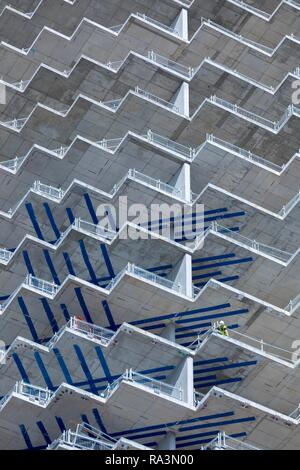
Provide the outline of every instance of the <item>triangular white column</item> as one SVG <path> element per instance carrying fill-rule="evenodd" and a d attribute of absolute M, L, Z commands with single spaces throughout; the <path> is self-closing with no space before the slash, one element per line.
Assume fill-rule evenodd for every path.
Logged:
<path fill-rule="evenodd" d="M 188 11 L 184 9 L 183 8 L 171 26 L 173 28 L 177 31 L 179 36 L 184 40 L 187 41 L 188 39 Z"/>
<path fill-rule="evenodd" d="M 158 445 L 157 448 L 159 450 L 176 450 L 176 436 L 174 432 L 171 431 L 166 434 L 166 435 Z"/>
<path fill-rule="evenodd" d="M 167 382 L 182 391 L 181 399 L 190 406 L 194 406 L 194 387 L 193 364 L 193 357 L 185 357 L 179 365 L 169 377 Z"/>
<path fill-rule="evenodd" d="M 191 201 L 191 188 L 190 181 L 191 183 L 190 172 L 190 164 L 185 162 L 176 174 L 169 183 L 170 184 L 179 190 L 180 190 L 180 197 L 186 201 L 186 203 L 190 203 Z"/>
<path fill-rule="evenodd" d="M 183 82 L 172 99 L 171 102 L 177 108 L 177 112 L 178 112 L 183 115 L 189 117 L 189 84 L 185 82 Z"/>
<path fill-rule="evenodd" d="M 192 271 L 192 258 L 190 254 L 185 254 L 182 260 L 179 268 L 177 272 L 176 276 L 174 280 L 177 285 L 180 285 L 180 292 L 185 295 L 189 297 L 193 297 Z"/>
<path fill-rule="evenodd" d="M 169 323 L 163 330 L 161 334 L 162 337 L 170 341 L 175 342 L 175 332 L 176 328 L 175 323 L 171 322 L 173 323 Z"/>

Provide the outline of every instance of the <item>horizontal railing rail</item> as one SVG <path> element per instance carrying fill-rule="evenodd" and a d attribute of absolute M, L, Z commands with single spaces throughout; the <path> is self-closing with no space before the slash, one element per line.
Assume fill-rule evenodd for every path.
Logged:
<path fill-rule="evenodd" d="M 4 248 L 1 248 L 0 251 L 0 260 L 4 261 L 6 262 L 10 260 L 13 255 L 13 252 L 10 251 Z"/>
<path fill-rule="evenodd" d="M 292 365 L 294 362 L 292 359 L 294 351 L 275 346 L 271 344 L 266 342 L 262 339 L 258 339 L 245 334 L 238 331 L 230 329 L 228 333 L 229 333 L 229 338 L 235 339 L 242 342 L 248 346 L 252 347 L 262 352 L 291 363 Z M 210 329 L 210 334 L 214 333 L 216 334 L 220 334 L 221 337 L 226 339 L 226 337 L 219 333 L 217 327 Z"/>
<path fill-rule="evenodd" d="M 260 449 L 245 442 L 235 438 L 229 436 L 224 432 L 220 432 L 211 442 L 206 445 L 202 447 L 202 450 L 251 450 L 260 450 Z"/>
<path fill-rule="evenodd" d="M 53 186 L 42 183 L 39 181 L 35 181 L 32 189 L 33 189 L 34 192 L 48 196 L 56 199 L 61 200 L 65 193 L 61 188 L 57 188 Z"/>
<path fill-rule="evenodd" d="M 120 104 L 122 102 L 122 98 L 113 100 L 105 101 L 100 101 L 101 104 L 112 109 L 116 109 Z"/>
<path fill-rule="evenodd" d="M 19 130 L 23 127 L 28 118 L 28 117 L 24 118 L 20 118 L 11 120 L 10 121 L 2 122 L 0 123 L 4 126 L 12 129 Z"/>
<path fill-rule="evenodd" d="M 127 272 L 134 275 L 135 276 L 148 281 L 152 282 L 168 289 L 176 291 L 176 292 L 181 293 L 182 289 L 182 285 L 174 281 L 164 278 L 156 274 L 139 267 L 131 263 L 128 263 L 127 268 Z"/>
<path fill-rule="evenodd" d="M 141 374 L 134 371 L 131 368 L 128 372 L 128 376 L 126 379 L 142 385 L 144 385 L 152 389 L 155 393 L 159 394 L 162 393 L 169 396 L 177 399 L 178 400 L 183 400 L 183 393 L 182 389 L 177 387 Z"/>
<path fill-rule="evenodd" d="M 174 196 L 181 197 L 182 197 L 182 192 L 183 192 L 181 188 L 178 188 L 164 182 L 151 177 L 139 172 L 135 169 L 131 169 L 128 173 L 129 177 L 145 183 L 150 186 L 154 187 L 157 189 Z"/>
<path fill-rule="evenodd" d="M 178 36 L 181 34 L 173 27 L 171 26 L 168 26 L 146 15 L 139 12 L 134 13 L 137 17 L 142 19 L 160 28 Z"/>
<path fill-rule="evenodd" d="M 35 289 L 40 291 L 40 292 L 51 295 L 55 295 L 59 289 L 60 286 L 56 285 L 53 281 L 52 283 L 36 277 L 31 274 L 30 274 L 26 276 L 24 283 L 24 284 Z"/>
<path fill-rule="evenodd" d="M 90 338 L 99 340 L 107 344 L 108 344 L 111 339 L 115 334 L 115 332 L 100 326 L 86 322 L 75 317 L 71 317 L 69 324 L 69 327 L 79 332 L 84 334 Z"/>
<path fill-rule="evenodd" d="M 262 125 L 269 128 L 277 129 L 279 124 L 275 122 L 265 118 L 257 114 L 247 110 L 237 105 L 220 98 L 214 95 L 209 98 L 210 102 L 216 104 L 221 107 L 231 111 L 238 115 L 244 116 L 244 117 Z M 286 115 L 283 119 L 286 120 Z"/>
<path fill-rule="evenodd" d="M 222 225 L 214 221 L 211 225 L 211 230 L 222 234 L 231 238 L 249 247 L 264 254 L 275 258 L 286 263 L 292 258 L 293 254 L 270 246 L 244 236 L 237 232 L 230 229 L 230 228 L 222 226 Z"/>
<path fill-rule="evenodd" d="M 222 32 L 226 35 L 230 37 L 234 38 L 243 43 L 247 45 L 253 46 L 255 48 L 264 52 L 269 55 L 272 55 L 273 51 L 273 49 L 269 47 L 252 40 L 234 32 L 209 19 L 203 18 L 201 18 L 201 25 L 205 25 L 213 27 L 216 30 Z"/>
<path fill-rule="evenodd" d="M 82 218 L 76 218 L 73 223 L 72 225 L 77 229 L 85 231 L 93 235 L 100 236 L 109 240 L 112 240 L 115 236 L 116 234 L 117 233 L 104 227 L 99 224 L 94 224 L 81 219 Z"/>
<path fill-rule="evenodd" d="M 263 166 L 274 170 L 278 172 L 282 170 L 283 167 L 265 159 L 253 153 L 235 145 L 229 142 L 216 137 L 212 134 L 206 134 L 206 138 L 209 143 L 213 143 L 236 153 L 247 160 L 255 162 Z"/>
<path fill-rule="evenodd" d="M 142 89 L 138 86 L 136 86 L 134 90 L 136 94 L 140 95 L 149 100 L 159 104 L 172 110 L 178 113 L 179 113 L 179 108 L 173 103 L 167 101 L 149 92 Z"/>
<path fill-rule="evenodd" d="M 166 67 L 169 69 L 173 70 L 189 78 L 193 77 L 195 71 L 193 67 L 183 65 L 176 62 L 161 55 L 156 53 L 152 50 L 148 52 L 148 58 L 156 63 Z"/>
<path fill-rule="evenodd" d="M 70 430 L 64 431 L 62 435 L 56 440 L 48 446 L 47 450 L 53 450 L 61 446 L 65 446 L 76 449 L 83 450 L 88 450 L 101 451 L 101 450 L 108 451 L 113 449 L 114 445 L 105 441 L 100 439 L 95 439 L 88 436 L 82 435 L 76 432 L 73 432 Z"/>
<path fill-rule="evenodd" d="M 196 154 L 196 150 L 195 149 L 176 142 L 161 135 L 150 130 L 149 130 L 146 136 L 147 140 L 161 146 L 169 150 L 173 151 L 182 155 L 191 160 L 193 159 Z"/>

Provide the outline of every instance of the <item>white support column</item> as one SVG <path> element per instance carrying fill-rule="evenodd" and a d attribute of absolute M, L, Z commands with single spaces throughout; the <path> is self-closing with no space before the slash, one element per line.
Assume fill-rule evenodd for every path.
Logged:
<path fill-rule="evenodd" d="M 185 82 L 183 82 L 170 102 L 173 103 L 175 107 L 176 106 L 178 112 L 183 115 L 189 117 L 189 84 Z"/>
<path fill-rule="evenodd" d="M 182 390 L 182 400 L 190 406 L 194 406 L 194 388 L 193 365 L 193 357 L 185 357 L 172 374 L 168 377 L 168 383 L 171 384 L 177 388 Z"/>
<path fill-rule="evenodd" d="M 162 337 L 170 341 L 175 342 L 175 332 L 176 328 L 174 323 L 169 323 L 163 330 L 161 334 Z"/>
<path fill-rule="evenodd" d="M 183 294 L 189 297 L 192 297 L 193 293 L 192 274 L 192 258 L 190 254 L 185 254 L 181 262 L 181 264 L 174 280 L 176 284 L 180 284 L 182 294 Z"/>
<path fill-rule="evenodd" d="M 159 444 L 157 448 L 159 450 L 176 450 L 176 436 L 174 432 L 171 431 L 166 434 L 166 435 Z"/>
<path fill-rule="evenodd" d="M 188 41 L 188 11 L 184 9 L 183 8 L 171 26 L 178 32 L 178 34 L 183 40 Z"/>
<path fill-rule="evenodd" d="M 191 183 L 190 172 L 190 164 L 185 162 L 176 174 L 169 183 L 180 191 L 179 195 L 183 199 L 188 203 L 192 202 L 191 201 L 191 188 L 190 181 Z"/>

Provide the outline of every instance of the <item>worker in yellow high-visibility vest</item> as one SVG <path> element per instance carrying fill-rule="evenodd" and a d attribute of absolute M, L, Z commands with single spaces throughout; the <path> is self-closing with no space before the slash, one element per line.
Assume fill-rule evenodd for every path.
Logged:
<path fill-rule="evenodd" d="M 220 321 L 219 324 L 218 328 L 218 332 L 222 335 L 227 336 L 229 336 L 228 329 L 224 322 L 225 321 Z"/>

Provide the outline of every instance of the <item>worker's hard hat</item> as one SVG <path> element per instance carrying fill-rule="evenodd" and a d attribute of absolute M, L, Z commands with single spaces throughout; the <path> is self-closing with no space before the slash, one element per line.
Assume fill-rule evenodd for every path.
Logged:
<path fill-rule="evenodd" d="M 219 323 L 220 325 L 224 325 L 224 321 L 221 320 Z"/>

